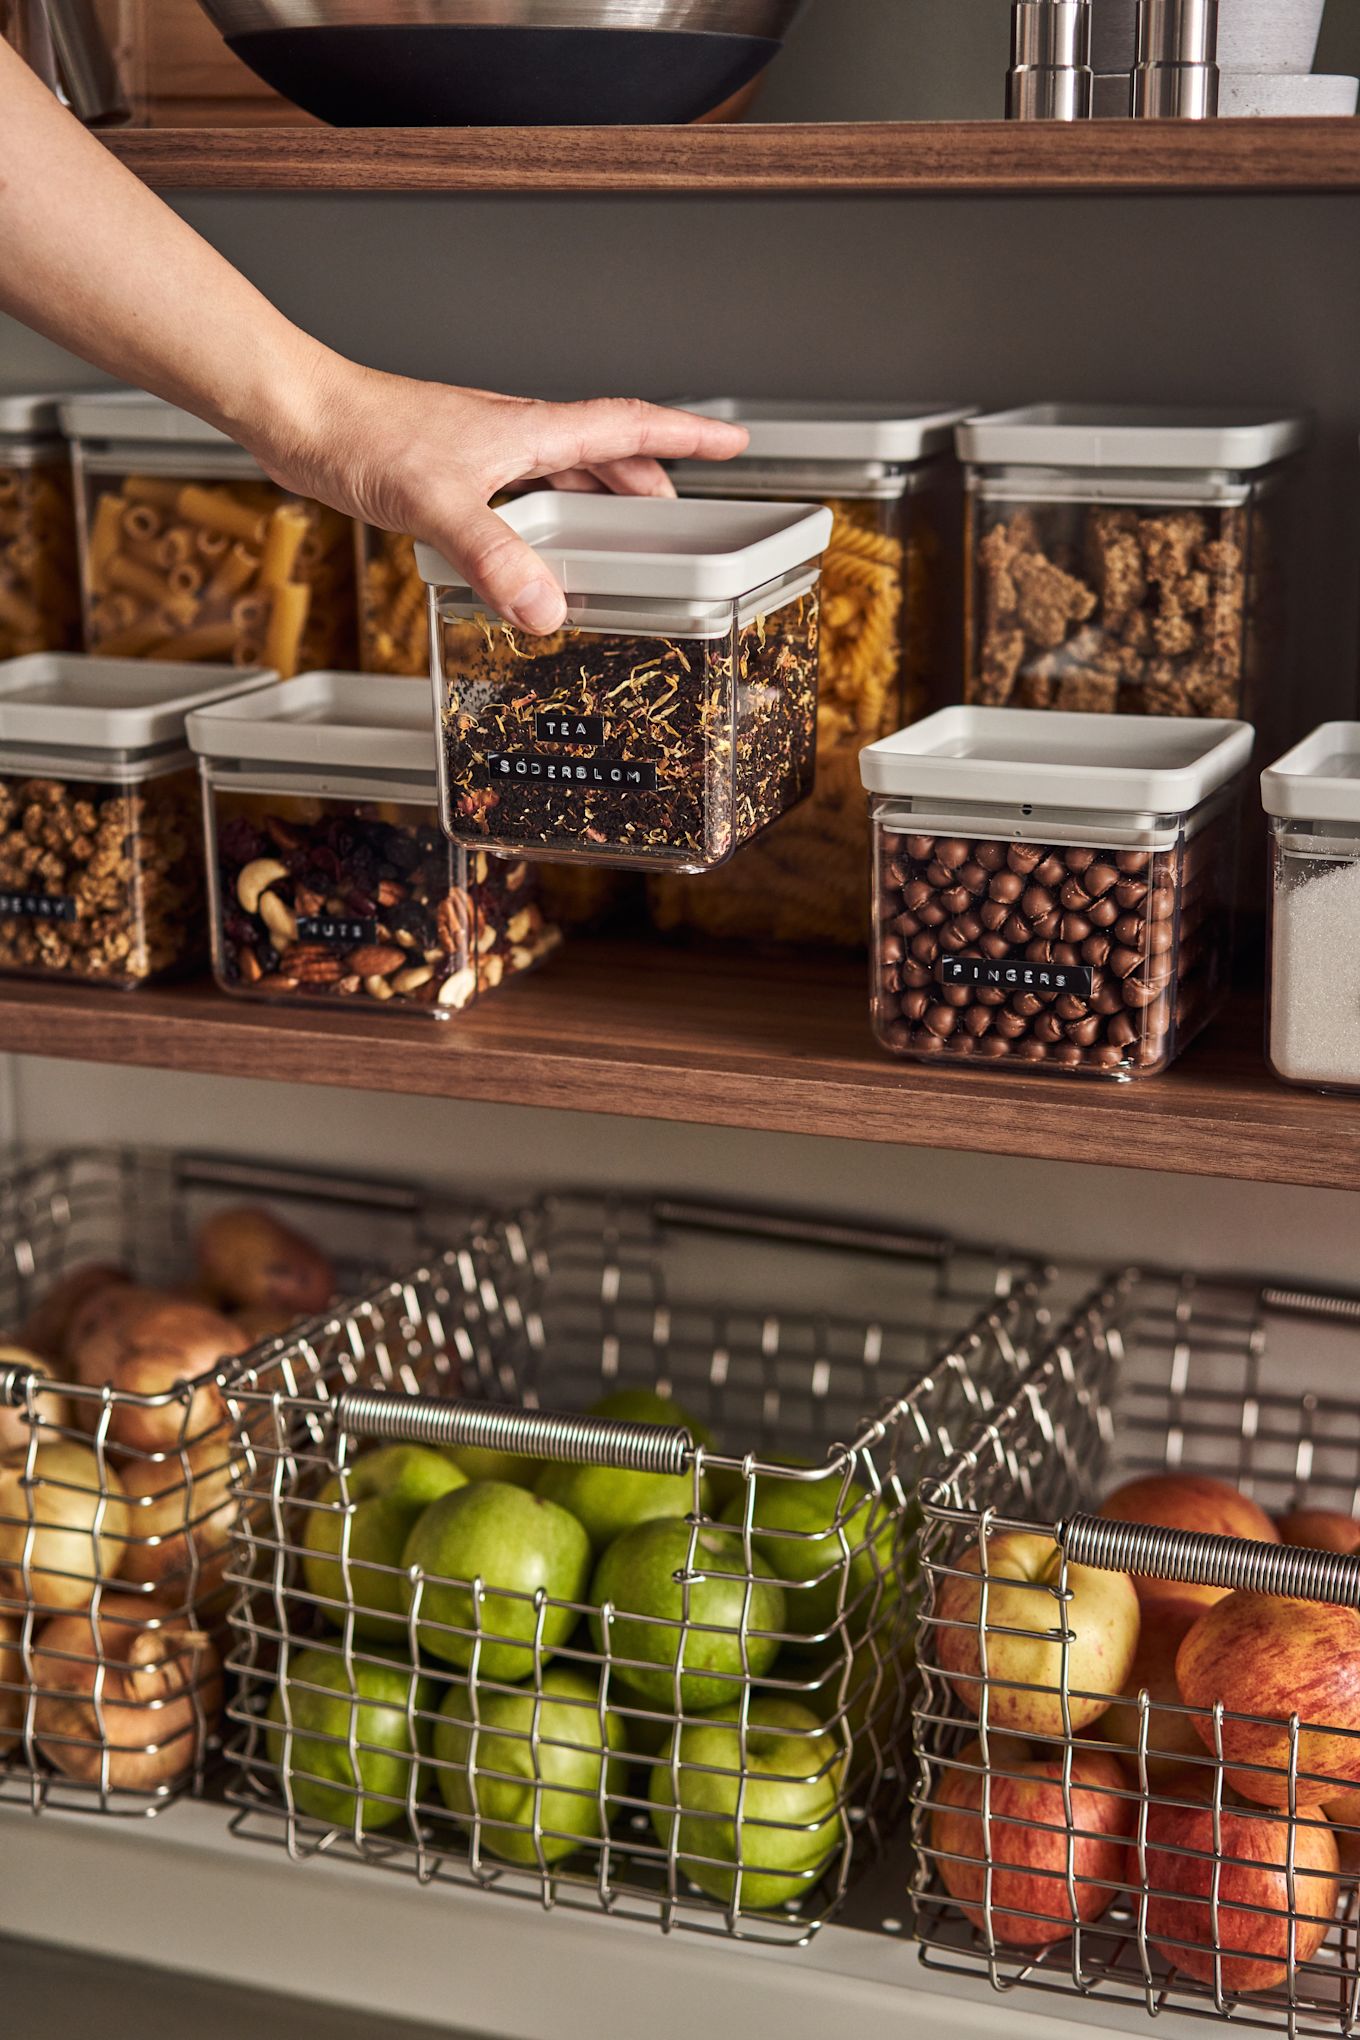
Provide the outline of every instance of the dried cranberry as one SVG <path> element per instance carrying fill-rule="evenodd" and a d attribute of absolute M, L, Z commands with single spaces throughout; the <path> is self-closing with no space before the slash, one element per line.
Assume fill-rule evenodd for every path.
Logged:
<path fill-rule="evenodd" d="M 345 895 L 345 905 L 349 912 L 363 919 L 374 919 L 377 914 L 377 902 L 367 894 L 357 891 L 351 891 Z"/>
<path fill-rule="evenodd" d="M 390 833 L 385 849 L 387 859 L 394 869 L 396 875 L 404 875 L 414 870 L 421 859 L 422 853 L 420 845 L 410 833 L 393 829 Z"/>
<path fill-rule="evenodd" d="M 260 857 L 265 851 L 265 839 L 261 832 L 243 817 L 231 817 L 219 829 L 219 848 L 224 859 L 235 866 L 242 866 Z"/>

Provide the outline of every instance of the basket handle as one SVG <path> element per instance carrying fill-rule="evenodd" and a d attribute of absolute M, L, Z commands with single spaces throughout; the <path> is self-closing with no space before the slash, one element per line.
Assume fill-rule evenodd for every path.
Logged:
<path fill-rule="evenodd" d="M 28 1402 L 30 1384 L 47 1380 L 42 1371 L 22 1363 L 0 1363 L 0 1408 L 24 1408 Z"/>
<path fill-rule="evenodd" d="M 337 1397 L 334 1406 L 338 1428 L 358 1438 L 439 1446 L 470 1446 L 563 1463 L 579 1463 L 641 1473 L 681 1475 L 693 1464 L 696 1446 L 688 1430 L 505 1406 L 349 1390 Z"/>
<path fill-rule="evenodd" d="M 1360 1557 L 1208 1534 L 1076 1515 L 1058 1524 L 1057 1540 L 1067 1562 L 1142 1577 L 1328 1603 L 1360 1608 Z"/>

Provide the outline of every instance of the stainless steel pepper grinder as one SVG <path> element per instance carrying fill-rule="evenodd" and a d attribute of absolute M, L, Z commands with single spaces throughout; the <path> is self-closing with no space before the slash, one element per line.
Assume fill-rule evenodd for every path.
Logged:
<path fill-rule="evenodd" d="M 1137 59 L 1133 79 L 1133 108 L 1135 117 L 1205 119 L 1217 117 L 1219 92 L 1218 39 L 1218 0 L 1139 0 Z"/>
<path fill-rule="evenodd" d="M 1012 58 L 1007 91 L 1007 118 L 1015 120 L 1073 121 L 1090 118 L 1093 81 L 1090 58 L 1091 16 L 1090 0 L 1014 0 L 1012 20 Z"/>

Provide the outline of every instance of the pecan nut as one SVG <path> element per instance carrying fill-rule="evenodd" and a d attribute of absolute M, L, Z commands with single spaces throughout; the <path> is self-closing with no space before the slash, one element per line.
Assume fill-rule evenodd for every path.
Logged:
<path fill-rule="evenodd" d="M 337 975 L 358 974 L 362 979 L 385 978 L 405 965 L 407 961 L 406 953 L 396 945 L 376 944 L 365 944 L 351 951 L 345 960 L 346 968 Z"/>

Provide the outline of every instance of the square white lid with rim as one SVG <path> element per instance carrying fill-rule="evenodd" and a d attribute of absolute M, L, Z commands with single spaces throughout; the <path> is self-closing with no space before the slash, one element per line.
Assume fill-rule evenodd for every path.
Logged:
<path fill-rule="evenodd" d="M 62 428 L 60 415 L 63 404 L 71 400 L 72 393 L 67 391 L 45 391 L 0 395 L 0 437 L 51 438 L 60 436 Z"/>
<path fill-rule="evenodd" d="M 192 414 L 142 390 L 115 389 L 70 396 L 60 404 L 61 425 L 69 437 L 80 440 L 103 440 L 217 447 L 237 445 L 230 437 Z"/>
<path fill-rule="evenodd" d="M 960 460 L 979 465 L 1026 465 L 1139 471 L 1204 470 L 1255 471 L 1269 466 L 1304 447 L 1311 433 L 1307 416 L 1251 410 L 1206 407 L 1077 405 L 1046 403 L 971 417 L 956 428 L 956 445 Z"/>
<path fill-rule="evenodd" d="M 1360 822 L 1360 722 L 1334 721 L 1323 724 L 1261 774 L 1262 805 L 1268 815 L 1276 818 L 1333 822 Z"/>
<path fill-rule="evenodd" d="M 814 505 L 699 499 L 643 498 L 544 491 L 528 495 L 503 507 L 498 514 L 532 547 L 565 588 L 569 597 L 674 598 L 713 602 L 737 600 L 818 559 L 831 540 L 832 512 Z M 421 578 L 435 588 L 467 589 L 466 577 L 428 545 L 416 547 Z"/>
<path fill-rule="evenodd" d="M 746 427 L 751 438 L 746 452 L 725 465 L 739 472 L 744 460 L 916 463 L 952 447 L 954 428 L 977 409 L 969 404 L 710 397 L 678 400 L 679 408 Z M 682 484 L 688 462 L 672 463 L 673 471 Z"/>
<path fill-rule="evenodd" d="M 13 746 L 137 752 L 185 745 L 186 719 L 194 710 L 232 695 L 246 693 L 277 678 L 271 670 L 207 664 L 176 664 L 78 654 L 38 653 L 0 663 L 0 747 Z"/>
<path fill-rule="evenodd" d="M 1255 732 L 1246 722 L 975 707 L 945 709 L 867 747 L 860 756 L 862 782 L 869 792 L 888 796 L 985 801 L 1050 809 L 1165 815 L 1188 813 L 1249 765 Z"/>
<path fill-rule="evenodd" d="M 245 698 L 222 702 L 192 715 L 187 728 L 192 749 L 201 756 L 235 763 L 294 764 L 384 775 L 416 775 L 433 785 L 436 771 L 436 738 L 433 697 L 429 681 L 318 669 L 262 688 Z"/>

